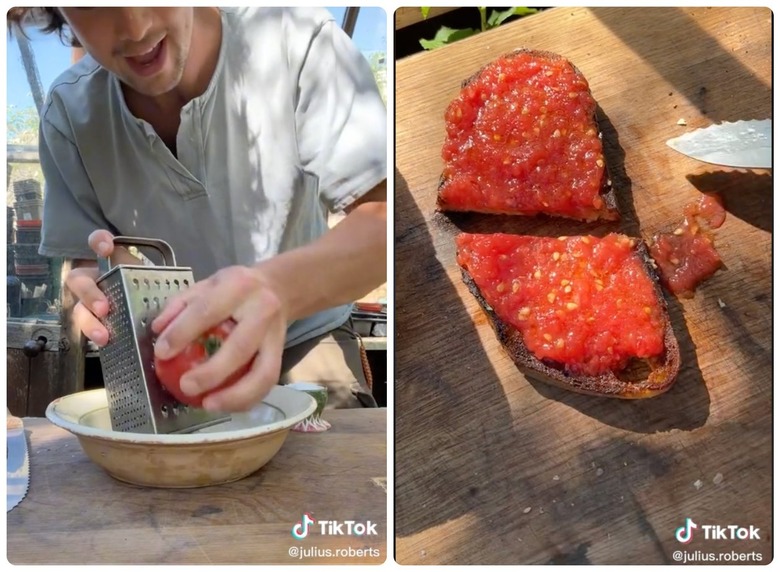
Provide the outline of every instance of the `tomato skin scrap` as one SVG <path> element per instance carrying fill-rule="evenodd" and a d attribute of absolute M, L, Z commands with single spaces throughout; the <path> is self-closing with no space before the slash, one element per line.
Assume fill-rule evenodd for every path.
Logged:
<path fill-rule="evenodd" d="M 716 273 L 724 265 L 714 245 L 714 241 L 708 230 L 718 228 L 724 223 L 726 216 L 720 197 L 713 194 L 702 194 L 700 198 L 685 205 L 683 210 L 684 220 L 674 231 L 657 233 L 653 238 L 649 251 L 658 268 L 662 284 L 673 294 L 688 299 L 693 296 L 697 287 Z"/>
<path fill-rule="evenodd" d="M 605 165 L 602 144 L 594 118 L 597 106 L 584 77 L 564 58 L 552 59 L 521 52 L 492 61 L 472 80 L 445 111 L 446 139 L 441 153 L 445 164 L 439 202 L 443 209 L 533 215 L 542 213 L 592 221 L 604 212 L 605 203 L 600 195 L 605 177 Z"/>
<path fill-rule="evenodd" d="M 636 250 L 635 239 L 613 233 L 605 237 L 585 236 L 553 238 L 498 234 L 487 235 L 461 234 L 457 239 L 459 265 L 466 270 L 498 317 L 519 331 L 526 347 L 538 360 L 560 364 L 570 374 L 595 376 L 624 369 L 632 358 L 653 358 L 664 353 L 665 313 L 656 295 L 656 288 Z"/>

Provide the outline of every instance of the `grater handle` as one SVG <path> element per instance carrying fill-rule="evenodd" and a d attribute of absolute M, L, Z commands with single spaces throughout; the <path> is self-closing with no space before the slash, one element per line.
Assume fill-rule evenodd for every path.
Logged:
<path fill-rule="evenodd" d="M 162 255 L 165 266 L 176 266 L 175 255 L 171 246 L 165 240 L 150 238 L 122 236 L 117 236 L 113 238 L 114 245 L 135 246 L 146 246 L 154 248 Z M 110 258 L 98 256 L 97 258 L 99 271 L 101 275 L 106 273 L 112 269 Z"/>

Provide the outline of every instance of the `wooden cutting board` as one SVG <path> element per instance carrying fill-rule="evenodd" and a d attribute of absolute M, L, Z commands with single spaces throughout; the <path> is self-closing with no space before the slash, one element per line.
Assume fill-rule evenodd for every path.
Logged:
<path fill-rule="evenodd" d="M 580 563 L 645 564 L 674 562 L 675 551 L 752 552 L 766 564 L 771 559 L 772 311 L 771 255 L 773 198 L 771 173 L 721 168 L 688 159 L 665 146 L 666 139 L 715 122 L 771 117 L 771 11 L 765 8 L 555 8 L 431 52 L 418 54 L 397 62 L 396 83 L 395 259 L 396 557 L 401 564 L 477 563 L 496 564 Z M 716 234 L 716 245 L 726 266 L 686 301 L 669 297 L 670 312 L 682 352 L 682 368 L 675 386 L 665 395 L 649 400 L 623 401 L 582 396 L 526 379 L 503 353 L 478 306 L 461 281 L 452 239 L 458 231 L 509 232 L 551 235 L 619 231 L 645 238 L 682 220 L 683 207 L 703 192 L 718 192 L 724 200 L 728 218 Z M 466 215 L 450 218 L 434 213 L 444 136 L 443 113 L 463 80 L 494 58 L 519 46 L 552 51 L 567 57 L 584 73 L 602 110 L 605 151 L 624 217 L 621 223 L 589 225 L 565 221 L 519 219 Z M 702 525 L 758 527 L 760 540 L 706 540 Z M 680 544 L 673 535 L 688 517 L 700 526 L 689 545 Z"/>

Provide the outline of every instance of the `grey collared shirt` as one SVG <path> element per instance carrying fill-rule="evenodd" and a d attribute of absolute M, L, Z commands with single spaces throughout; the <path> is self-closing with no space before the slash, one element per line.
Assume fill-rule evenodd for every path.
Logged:
<path fill-rule="evenodd" d="M 183 107 L 175 157 L 147 122 L 133 116 L 126 105 L 119 80 L 87 56 L 54 81 L 41 114 L 40 158 L 45 180 L 44 221 L 40 251 L 44 255 L 94 259 L 86 239 L 93 230 L 105 228 L 118 235 L 156 237 L 171 243 L 180 266 L 191 266 L 197 281 L 222 268 L 234 264 L 251 265 L 319 238 L 327 229 L 327 213 L 343 209 L 386 178 L 387 113 L 368 63 L 326 10 L 301 8 L 222 9 L 223 33 L 218 64 L 206 92 Z M 332 308 L 289 325 L 287 343 L 288 347 L 341 325 L 349 316 L 351 305 Z M 316 280 L 315 276 L 302 276 L 300 280 Z"/>

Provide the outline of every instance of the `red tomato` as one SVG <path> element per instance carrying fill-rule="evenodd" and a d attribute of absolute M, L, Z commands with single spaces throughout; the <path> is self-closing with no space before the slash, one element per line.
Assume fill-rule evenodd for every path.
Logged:
<path fill-rule="evenodd" d="M 229 335 L 236 326 L 236 321 L 229 319 L 203 333 L 199 338 L 192 342 L 182 351 L 171 359 L 164 360 L 154 357 L 154 364 L 156 375 L 162 386 L 179 402 L 190 406 L 201 407 L 203 399 L 209 394 L 222 389 L 234 383 L 244 376 L 250 369 L 251 361 L 247 363 L 230 375 L 219 387 L 195 396 L 185 395 L 180 388 L 180 379 L 187 372 L 198 365 L 204 362 L 220 348 L 222 343 Z"/>

